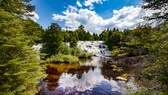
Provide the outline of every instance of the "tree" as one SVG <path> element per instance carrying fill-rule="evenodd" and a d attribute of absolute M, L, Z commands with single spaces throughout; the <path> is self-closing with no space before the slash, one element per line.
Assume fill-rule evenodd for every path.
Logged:
<path fill-rule="evenodd" d="M 105 30 L 99 35 L 99 39 L 105 41 L 109 40 L 108 39 L 108 34 L 107 30 Z"/>
<path fill-rule="evenodd" d="M 58 53 L 59 53 L 59 46 L 62 44 L 63 40 L 61 28 L 57 23 L 52 23 L 50 27 L 45 31 L 42 38 L 43 46 L 41 50 L 42 53 L 46 53 L 48 55 L 45 57 L 49 57 Z"/>
<path fill-rule="evenodd" d="M 78 42 L 76 38 L 74 37 L 72 37 L 70 41 L 70 47 L 74 48 L 75 47 L 77 46 L 77 42 Z"/>
<path fill-rule="evenodd" d="M 23 31 L 25 35 L 31 37 L 30 39 L 29 37 L 29 39 L 31 43 L 29 44 L 33 44 L 32 45 L 37 43 L 41 43 L 41 41 L 42 35 L 44 31 L 41 26 L 37 23 L 29 19 L 25 20 L 22 20 L 23 24 L 21 24 L 25 27 Z"/>
<path fill-rule="evenodd" d="M 163 21 L 163 20 L 167 21 L 168 19 L 168 10 L 167 12 L 168 8 L 168 0 L 144 0 L 144 5 L 141 7 L 145 9 L 160 10 L 159 12 L 153 14 L 153 16 L 149 17 L 148 16 L 149 20 L 153 19 Z"/>
<path fill-rule="evenodd" d="M 113 46 L 118 46 L 120 42 L 121 37 L 120 36 L 119 32 L 113 32 L 109 39 L 106 41 L 106 45 L 107 44 L 109 49 L 111 50 Z"/>
<path fill-rule="evenodd" d="M 34 6 L 28 3 L 32 0 L 0 0 L 0 8 L 1 8 L 10 13 L 18 14 L 19 15 L 23 15 L 25 13 L 31 12 L 35 10 L 35 6 Z"/>
<path fill-rule="evenodd" d="M 86 33 L 85 34 L 85 40 L 89 41 L 93 40 L 93 39 L 92 35 L 88 32 Z"/>
<path fill-rule="evenodd" d="M 77 30 L 78 34 L 78 36 L 79 40 L 83 41 L 87 40 L 85 38 L 86 34 L 86 30 L 85 32 L 84 27 L 83 25 L 80 25 Z"/>
<path fill-rule="evenodd" d="M 98 34 L 94 33 L 93 34 L 93 39 L 95 40 L 99 40 L 99 38 Z"/>
<path fill-rule="evenodd" d="M 39 59 L 37 59 L 37 55 L 35 51 L 33 50 L 29 44 L 29 38 L 32 36 L 28 36 L 24 34 L 24 28 L 27 28 L 22 24 L 24 24 L 23 20 L 7 12 L 2 9 L 0 9 L 0 35 L 0 61 L 0 82 L 1 86 L 0 87 L 0 95 L 32 95 L 38 92 L 37 88 L 36 90 L 36 85 L 38 84 L 38 80 L 43 77 L 42 68 L 40 65 Z"/>

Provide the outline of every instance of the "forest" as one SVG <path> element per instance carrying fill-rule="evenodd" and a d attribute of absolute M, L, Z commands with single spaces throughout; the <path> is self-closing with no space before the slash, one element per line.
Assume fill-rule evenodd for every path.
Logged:
<path fill-rule="evenodd" d="M 39 24 L 28 18 L 33 15 L 23 15 L 26 13 L 31 12 L 35 10 L 35 6 L 28 3 L 32 0 L 0 0 L 0 95 L 35 95 L 39 92 L 39 88 L 37 86 L 41 80 L 46 77 L 45 70 L 45 65 L 47 62 L 58 63 L 74 63 L 79 62 L 79 58 L 89 58 L 93 56 L 93 55 L 85 51 L 81 50 L 77 47 L 77 41 L 104 41 L 110 51 L 114 56 L 116 58 L 141 57 L 144 61 L 138 68 L 136 74 L 138 80 L 137 83 L 140 88 L 138 92 L 131 93 L 131 95 L 167 95 L 168 93 L 168 41 L 168 13 L 164 11 L 153 15 L 152 17 L 145 17 L 149 20 L 155 20 L 162 23 L 155 27 L 148 25 L 139 26 L 135 29 L 128 29 L 120 30 L 116 28 L 112 29 L 108 29 L 104 30 L 101 34 L 91 33 L 85 30 L 85 26 L 81 25 L 77 29 L 73 31 L 69 30 L 64 30 L 56 23 L 52 23 L 47 29 L 43 29 Z M 146 6 L 142 6 L 143 9 L 153 9 L 155 10 L 164 8 L 166 9 L 168 2 L 167 0 L 144 0 L 144 2 L 150 3 Z M 36 44 L 42 44 L 42 47 L 40 51 L 41 60 L 37 58 L 38 53 L 31 47 Z M 69 47 L 63 43 L 68 42 L 70 43 L 70 47 Z M 23 17 L 27 17 L 26 19 Z M 151 85 L 147 85 L 147 83 Z"/>

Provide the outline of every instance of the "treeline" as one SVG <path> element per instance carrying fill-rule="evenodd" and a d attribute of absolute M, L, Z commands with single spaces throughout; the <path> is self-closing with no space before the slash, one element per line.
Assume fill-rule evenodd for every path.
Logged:
<path fill-rule="evenodd" d="M 98 36 L 96 33 L 95 36 L 91 35 L 90 33 L 85 31 L 83 26 L 81 24 L 77 30 L 73 31 L 66 31 L 62 30 L 60 26 L 56 23 L 52 23 L 42 34 L 41 44 L 42 43 L 41 53 L 45 54 L 44 59 L 51 60 L 46 58 L 50 58 L 54 60 L 65 59 L 67 59 L 66 58 L 61 58 L 66 56 L 67 58 L 69 60 L 74 56 L 74 57 L 83 58 L 87 58 L 92 56 L 92 54 L 86 52 L 81 50 L 77 47 L 77 42 L 80 40 L 84 41 L 89 40 L 94 40 L 94 38 L 98 38 Z M 70 43 L 70 47 L 69 47 L 64 43 L 68 42 Z M 69 62 L 65 60 L 63 60 L 60 62 L 64 62 L 69 63 L 70 61 Z M 59 63 L 60 61 L 56 61 L 54 62 Z M 60 54 L 59 55 L 59 56 L 56 55 Z M 69 55 L 69 58 L 68 57 Z"/>
<path fill-rule="evenodd" d="M 133 94 L 138 95 L 153 95 L 157 94 L 158 95 L 160 94 L 167 95 L 168 85 L 168 60 L 168 22 L 166 22 L 160 27 L 152 28 L 148 26 L 143 27 L 139 27 L 135 29 L 131 30 L 125 30 L 122 32 L 115 29 L 111 30 L 106 30 L 102 32 L 99 36 L 100 39 L 104 41 L 107 44 L 113 55 L 118 56 L 126 57 L 124 58 L 131 57 L 136 57 L 140 56 L 142 58 L 149 61 L 144 62 L 139 69 L 140 69 L 137 75 L 139 79 L 139 81 L 144 81 L 148 84 L 151 84 L 147 86 L 142 85 L 144 89 Z M 137 60 L 141 62 L 141 59 Z"/>
<path fill-rule="evenodd" d="M 78 57 L 87 56 L 91 56 L 86 53 L 76 48 L 77 42 L 79 40 L 83 41 L 102 40 L 106 43 L 114 55 L 119 56 L 134 56 L 143 55 L 154 56 L 156 57 L 155 61 L 151 63 L 147 63 L 142 70 L 142 80 L 148 80 L 148 82 L 152 82 L 153 86 L 157 86 L 154 88 L 151 87 L 141 95 L 152 94 L 154 90 L 157 90 L 157 94 L 167 94 L 168 84 L 168 50 L 168 30 L 167 17 L 167 13 L 163 14 L 162 16 L 158 15 L 158 19 L 164 19 L 165 23 L 162 27 L 158 28 L 144 27 L 139 27 L 133 30 L 128 30 L 120 31 L 114 28 L 113 30 L 108 29 L 103 31 L 100 35 L 94 34 L 96 33 L 91 34 L 85 31 L 84 27 L 81 25 L 77 30 L 73 31 L 67 31 L 62 30 L 58 24 L 54 23 L 51 24 L 48 29 L 44 30 L 40 25 L 30 19 L 23 19 L 23 16 L 33 16 L 31 15 L 25 15 L 26 13 L 34 11 L 35 7 L 29 3 L 32 0 L 0 0 L 0 86 L 0 95 L 32 95 L 38 92 L 37 85 L 40 79 L 43 79 L 44 72 L 40 61 L 37 57 L 37 53 L 32 49 L 32 45 L 40 43 L 44 44 L 40 52 L 47 54 L 48 58 L 57 54 L 61 53 L 65 57 L 64 55 L 68 54 L 73 55 Z M 149 7 L 153 8 L 160 9 L 159 4 L 163 6 L 167 6 L 167 0 L 144 0 L 149 3 L 148 9 Z M 70 48 L 64 45 L 63 46 L 63 42 L 70 42 Z M 154 19 L 153 17 L 149 19 Z"/>

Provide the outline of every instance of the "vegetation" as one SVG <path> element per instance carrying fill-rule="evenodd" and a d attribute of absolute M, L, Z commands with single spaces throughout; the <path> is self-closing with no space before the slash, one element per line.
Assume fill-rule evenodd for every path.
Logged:
<path fill-rule="evenodd" d="M 31 0 L 0 0 L 0 52 L 0 81 L 0 85 L 1 83 L 0 90 L 0 95 L 32 95 L 38 92 L 38 90 L 36 87 L 37 83 L 38 85 L 38 80 L 44 77 L 43 70 L 39 60 L 36 56 L 37 56 L 36 52 L 31 48 L 32 44 L 34 44 L 40 41 L 40 38 L 41 28 L 38 24 L 34 22 L 29 19 L 22 19 L 21 16 L 24 13 L 33 11 L 33 7 L 32 5 L 28 5 L 24 2 L 28 2 Z"/>
<path fill-rule="evenodd" d="M 161 28 L 141 27 L 139 27 L 133 30 L 124 30 L 124 32 L 119 31 L 107 30 L 103 32 L 100 35 L 101 39 L 103 39 L 107 44 L 109 48 L 112 52 L 114 55 L 119 56 L 133 57 L 140 56 L 147 56 L 147 58 L 148 58 L 152 57 L 151 61 L 146 62 L 144 66 L 143 64 L 141 69 L 139 66 L 141 73 L 138 74 L 140 80 L 138 81 L 145 81 L 151 84 L 151 85 L 146 86 L 146 88 L 145 89 L 149 91 L 146 91 L 155 94 L 157 93 L 158 94 L 160 93 L 167 94 L 168 85 L 167 85 L 168 73 L 168 69 L 166 69 L 168 66 L 167 58 L 168 58 L 168 33 L 168 25 L 166 22 L 165 25 Z M 112 39 L 107 39 L 107 37 L 110 37 L 110 33 L 112 38 L 113 36 L 113 41 L 109 41 Z M 142 94 L 137 94 L 140 95 Z"/>
<path fill-rule="evenodd" d="M 44 32 L 42 36 L 42 40 L 43 46 L 41 50 L 41 53 L 45 53 L 46 55 L 45 57 L 47 58 L 54 59 L 53 56 L 57 56 L 56 57 L 54 62 L 61 62 L 71 63 L 71 60 L 68 60 L 70 62 L 66 62 L 68 61 L 63 59 L 62 61 L 63 54 L 64 55 L 70 59 L 73 57 L 71 56 L 75 56 L 79 58 L 89 58 L 93 55 L 91 54 L 81 50 L 78 48 L 77 47 L 77 43 L 78 39 L 85 40 L 90 40 L 89 37 L 92 37 L 90 33 L 85 32 L 84 27 L 81 25 L 78 30 L 74 31 L 75 32 L 71 31 L 66 31 L 66 32 L 61 30 L 61 28 L 58 24 L 54 23 L 52 23 L 50 27 Z M 64 41 L 66 42 L 70 41 L 70 47 L 66 45 L 64 45 Z M 80 38 L 80 36 L 85 36 L 86 38 L 84 39 Z M 60 57 L 60 60 L 58 60 L 59 58 L 57 57 Z M 58 56 L 56 55 L 59 54 Z M 61 57 L 60 55 L 61 53 Z M 66 56 L 67 55 L 69 56 Z"/>
<path fill-rule="evenodd" d="M 123 32 L 119 31 L 116 31 L 116 29 L 103 31 L 100 35 L 100 39 L 104 40 L 108 46 L 111 51 L 112 49 L 112 53 L 116 55 L 117 56 L 128 56 L 126 57 L 133 56 L 133 57 L 140 56 L 146 56 L 148 61 L 145 62 L 140 65 L 142 66 L 138 68 L 140 72 L 138 73 L 137 74 L 139 80 L 137 81 L 141 83 L 141 81 L 146 83 L 142 83 L 142 89 L 141 89 L 137 92 L 133 93 L 133 95 L 159 95 L 159 94 L 163 95 L 167 95 L 168 84 L 166 80 L 168 80 L 168 60 L 167 62 L 168 56 L 168 29 L 167 14 L 168 14 L 166 10 L 168 1 L 166 0 L 144 0 L 144 3 L 148 3 L 141 6 L 145 9 L 151 9 L 158 10 L 156 9 L 163 10 L 156 13 L 152 15 L 154 16 L 148 17 L 148 20 L 155 20 L 155 22 L 163 22 L 162 23 L 161 27 L 159 23 L 158 23 L 158 27 L 152 28 L 149 26 L 142 26 L 132 30 L 125 29 Z M 109 38 L 112 37 L 112 39 Z"/>
<path fill-rule="evenodd" d="M 73 31 L 63 30 L 61 28 L 57 23 L 53 23 L 45 30 L 38 24 L 30 19 L 23 19 L 25 15 L 25 17 L 33 16 L 26 13 L 33 12 L 36 7 L 28 3 L 32 0 L 0 0 L 0 56 L 0 95 L 31 95 L 35 94 L 39 91 L 36 87 L 39 79 L 43 78 L 44 72 L 43 74 L 44 69 L 43 69 L 40 61 L 37 57 L 37 53 L 31 48 L 33 44 L 42 43 L 43 45 L 41 52 L 44 56 L 45 53 L 46 55 L 47 62 L 56 63 L 78 63 L 80 58 L 89 58 L 93 55 L 77 48 L 77 41 L 82 41 L 103 40 L 108 46 L 109 50 L 116 56 L 135 57 L 140 56 L 144 56 L 148 58 L 152 57 L 152 61 L 148 61 L 142 64 L 141 68 L 139 68 L 141 72 L 137 74 L 139 81 L 144 81 L 152 85 L 141 85 L 142 87 L 139 92 L 133 93 L 136 95 L 143 95 L 160 94 L 167 95 L 168 83 L 168 47 L 168 25 L 167 0 L 144 0 L 144 3 L 149 3 L 142 6 L 145 9 L 152 9 L 156 10 L 158 9 L 163 11 L 154 14 L 150 17 L 146 17 L 150 20 L 154 20 L 163 22 L 161 26 L 153 28 L 149 26 L 142 26 L 132 30 L 125 29 L 124 31 L 120 31 L 115 28 L 111 30 L 109 29 L 103 31 L 100 35 L 93 33 L 93 35 L 86 31 L 83 25 L 80 25 L 77 30 Z M 116 65 L 112 65 L 114 71 L 122 71 L 122 68 L 118 68 Z M 63 44 L 66 42 L 70 42 L 70 47 Z M 127 74 L 123 74 L 124 79 L 128 77 Z M 72 66 L 68 64 L 64 64 L 64 66 Z M 74 67 L 78 68 L 79 64 Z M 61 67 L 60 71 L 63 71 Z"/>
<path fill-rule="evenodd" d="M 91 58 L 93 55 L 90 53 L 84 52 L 86 51 L 81 50 L 78 48 L 72 48 L 72 55 L 77 56 L 79 58 Z"/>
<path fill-rule="evenodd" d="M 61 27 L 57 24 L 56 23 L 52 23 L 50 27 L 44 32 L 42 37 L 43 47 L 41 50 L 42 53 L 46 53 L 48 55 L 45 57 L 49 57 L 53 55 L 58 54 L 59 50 L 60 49 L 58 49 L 60 45 L 61 45 L 63 40 L 62 36 L 61 32 L 62 34 L 61 29 Z"/>
<path fill-rule="evenodd" d="M 57 70 L 58 72 L 62 74 L 63 73 L 70 71 L 72 69 L 79 69 L 80 68 L 80 64 L 75 64 L 77 63 L 72 64 L 74 63 L 69 64 L 61 63 L 57 64 L 53 63 L 54 64 L 50 63 L 45 65 L 47 66 L 45 67 L 50 68 L 58 69 Z"/>
<path fill-rule="evenodd" d="M 58 54 L 54 56 L 52 56 L 46 60 L 48 61 L 46 62 L 53 63 L 78 63 L 79 61 L 78 57 L 72 55 L 68 55 Z"/>

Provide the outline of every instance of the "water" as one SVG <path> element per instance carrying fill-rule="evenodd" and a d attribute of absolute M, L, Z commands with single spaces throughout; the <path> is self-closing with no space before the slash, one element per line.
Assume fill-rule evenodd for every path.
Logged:
<path fill-rule="evenodd" d="M 117 75 L 118 76 L 121 76 L 124 72 L 125 71 L 121 72 L 114 71 L 111 69 L 113 69 L 110 65 L 106 63 L 106 59 L 105 58 L 97 57 L 93 57 L 92 60 L 81 60 L 81 62 L 76 64 L 67 64 L 63 63 L 57 64 L 52 64 L 52 63 L 47 65 L 47 69 L 46 72 L 48 75 L 41 84 L 41 89 L 39 93 L 39 95 L 126 95 L 131 92 L 127 89 L 127 88 L 135 90 L 136 88 L 137 87 L 133 84 L 135 80 L 131 79 L 127 80 L 128 81 L 116 80 Z"/>

